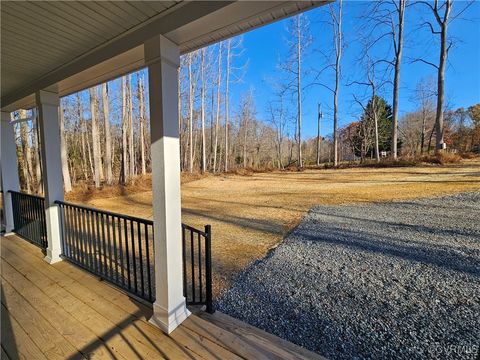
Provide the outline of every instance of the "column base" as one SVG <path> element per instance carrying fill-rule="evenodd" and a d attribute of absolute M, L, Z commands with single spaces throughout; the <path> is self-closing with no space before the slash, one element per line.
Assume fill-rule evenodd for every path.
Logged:
<path fill-rule="evenodd" d="M 46 255 L 44 258 L 44 259 L 47 263 L 52 264 L 62 261 L 62 257 L 61 259 L 60 254 L 58 251 L 52 251 L 47 248 L 46 251 Z"/>
<path fill-rule="evenodd" d="M 178 305 L 169 312 L 168 310 L 159 305 L 155 302 L 153 305 L 153 314 L 149 321 L 152 324 L 160 329 L 167 334 L 169 334 L 176 328 L 192 313 L 187 309 L 184 297 L 180 304 Z"/>

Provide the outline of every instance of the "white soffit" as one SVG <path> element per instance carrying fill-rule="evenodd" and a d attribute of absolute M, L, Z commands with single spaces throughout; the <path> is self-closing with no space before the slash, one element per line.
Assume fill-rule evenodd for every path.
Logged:
<path fill-rule="evenodd" d="M 1 2 L 1 97 L 3 110 L 11 111 L 21 108 L 29 108 L 35 105 L 34 92 L 40 89 L 49 89 L 57 91 L 64 96 L 133 71 L 145 66 L 143 55 L 143 41 L 161 33 L 179 45 L 182 53 L 188 52 L 329 2 L 325 1 L 202 1 L 185 2 L 163 1 L 97 1 L 80 2 L 76 1 L 62 2 L 51 1 L 37 2 Z"/>

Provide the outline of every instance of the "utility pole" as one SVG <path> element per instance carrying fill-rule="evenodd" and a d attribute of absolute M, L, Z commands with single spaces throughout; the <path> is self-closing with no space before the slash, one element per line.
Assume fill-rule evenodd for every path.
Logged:
<path fill-rule="evenodd" d="M 323 116 L 323 114 L 321 110 L 321 103 L 318 103 L 318 115 L 317 120 L 318 124 L 317 129 L 317 166 L 321 165 L 320 164 L 320 141 L 321 123 L 321 119 Z"/>

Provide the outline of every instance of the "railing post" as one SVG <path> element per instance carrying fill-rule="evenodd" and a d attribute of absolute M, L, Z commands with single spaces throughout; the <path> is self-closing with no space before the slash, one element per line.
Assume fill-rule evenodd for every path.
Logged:
<path fill-rule="evenodd" d="M 60 99 L 57 93 L 50 92 L 41 90 L 36 93 L 36 102 L 39 112 L 39 129 L 41 148 L 43 173 L 45 196 L 45 211 L 46 217 L 47 239 L 48 243 L 45 260 L 51 264 L 60 261 L 61 247 L 61 232 L 59 208 L 55 201 L 57 200 L 62 201 L 64 197 L 62 168 L 61 165 L 61 150 L 60 139 L 59 112 Z"/>
<path fill-rule="evenodd" d="M 1 167 L 1 186 L 3 197 L 3 204 L 5 228 L 6 233 L 12 232 L 14 228 L 14 221 L 11 195 L 10 190 L 15 191 L 19 191 L 19 183 L 17 158 L 14 129 L 11 123 L 11 116 L 9 112 L 5 112 L 1 111 L 1 157 L 0 161 Z"/>
<path fill-rule="evenodd" d="M 213 297 L 212 288 L 213 284 L 212 279 L 212 271 L 211 248 L 211 238 L 212 234 L 211 229 L 211 225 L 205 225 L 205 232 L 206 235 L 205 240 L 205 255 L 206 277 L 206 311 L 211 314 L 215 312 L 213 305 Z"/>

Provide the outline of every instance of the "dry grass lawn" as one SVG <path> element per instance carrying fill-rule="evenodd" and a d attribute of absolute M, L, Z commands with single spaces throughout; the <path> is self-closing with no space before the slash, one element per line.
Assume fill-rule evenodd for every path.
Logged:
<path fill-rule="evenodd" d="M 183 222 L 199 228 L 206 224 L 211 224 L 213 233 L 213 257 L 216 286 L 215 291 L 216 295 L 231 282 L 234 276 L 249 263 L 264 256 L 268 251 L 279 243 L 287 232 L 295 226 L 312 206 L 322 204 L 339 204 L 365 202 L 392 201 L 457 193 L 467 191 L 480 191 L 480 160 L 466 160 L 460 164 L 393 168 L 357 168 L 334 170 L 306 170 L 302 172 L 281 172 L 259 173 L 248 176 L 230 175 L 209 176 L 182 185 L 182 194 Z M 91 206 L 109 210 L 148 218 L 152 218 L 151 190 L 117 197 L 85 199 L 83 202 Z"/>

